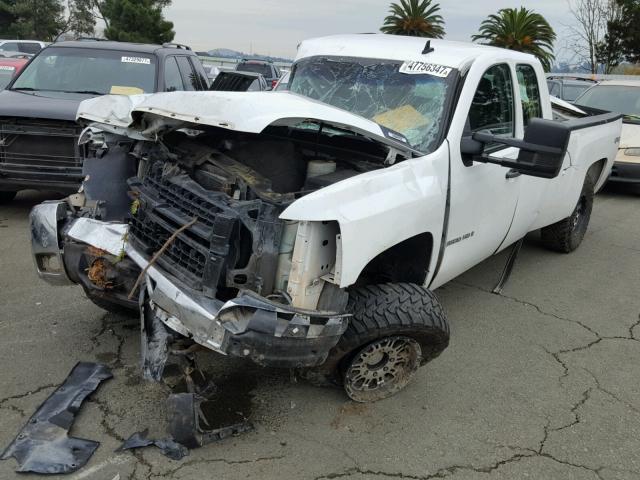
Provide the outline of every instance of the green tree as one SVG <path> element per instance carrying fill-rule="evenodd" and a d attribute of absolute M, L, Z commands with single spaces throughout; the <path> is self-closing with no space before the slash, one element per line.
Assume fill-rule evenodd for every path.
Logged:
<path fill-rule="evenodd" d="M 619 49 L 618 53 L 626 60 L 633 63 L 640 63 L 640 0 L 616 0 L 618 5 L 622 8 L 622 13 L 619 17 L 608 23 L 608 31 L 606 41 L 610 49 Z"/>
<path fill-rule="evenodd" d="M 424 37 L 437 38 L 443 38 L 445 34 L 443 17 L 436 12 L 440 11 L 440 6 L 436 3 L 432 3 L 432 0 L 400 0 L 400 3 L 392 3 L 389 10 L 390 15 L 385 18 L 384 23 L 380 30 L 387 34 Z"/>
<path fill-rule="evenodd" d="M 100 3 L 96 0 L 67 0 L 67 21 L 65 27 L 65 32 L 70 32 L 79 35 L 86 35 L 91 36 L 95 35 L 96 20 L 100 17 L 98 8 Z"/>
<path fill-rule="evenodd" d="M 473 35 L 471 40 L 490 45 L 523 52 L 535 55 L 539 59 L 546 71 L 550 69 L 552 62 L 555 58 L 553 51 L 553 43 L 556 38 L 555 32 L 543 16 L 521 6 L 521 9 L 507 8 L 499 10 L 497 14 L 492 14 L 480 24 L 479 34 Z"/>
<path fill-rule="evenodd" d="M 0 36 L 5 38 L 13 36 L 10 32 L 17 20 L 17 18 L 14 11 L 14 7 L 16 2 L 15 0 L 6 0 L 2 1 L 0 0 Z"/>
<path fill-rule="evenodd" d="M 105 0 L 100 7 L 106 22 L 105 37 L 111 40 L 146 43 L 156 43 L 160 44 L 172 41 L 175 35 L 172 22 L 165 20 L 162 9 L 170 4 L 171 0 Z"/>
<path fill-rule="evenodd" d="M 60 0 L 5 0 L 0 3 L 0 36 L 5 38 L 32 39 L 47 41 L 53 41 L 64 26 L 64 8 Z"/>

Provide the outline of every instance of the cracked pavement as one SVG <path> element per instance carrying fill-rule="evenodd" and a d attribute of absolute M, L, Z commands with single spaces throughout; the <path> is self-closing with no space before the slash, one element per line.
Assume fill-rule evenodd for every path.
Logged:
<path fill-rule="evenodd" d="M 138 371 L 139 322 L 104 312 L 85 299 L 79 287 L 51 287 L 37 279 L 29 252 L 28 211 L 48 196 L 24 191 L 13 204 L 0 206 L 0 364 L 0 449 L 7 445 L 42 401 L 64 380 L 76 361 L 106 362 L 116 377 L 104 383 L 82 408 L 69 434 L 102 442 L 87 466 L 66 478 L 75 480 L 152 479 L 246 478 L 275 479 L 435 479 L 565 479 L 624 480 L 640 478 L 640 204 L 640 195 L 626 190 L 608 190 L 597 197 L 589 230 L 581 249 L 568 256 L 543 250 L 535 234 L 528 236 L 513 273 L 501 296 L 490 293 L 506 259 L 506 252 L 488 260 L 436 291 L 447 312 L 452 331 L 451 345 L 442 356 L 420 370 L 418 380 L 397 396 L 375 404 L 352 404 L 340 390 L 314 387 L 291 379 L 289 372 L 259 368 L 241 360 L 204 353 L 197 360 L 219 383 L 221 394 L 228 399 L 225 407 L 253 420 L 256 431 L 193 451 L 180 462 L 171 461 L 154 448 L 114 454 L 123 439 L 147 427 L 156 438 L 164 435 L 166 387 L 142 382 Z M 14 459 L 0 462 L 0 478 L 16 478 Z"/>

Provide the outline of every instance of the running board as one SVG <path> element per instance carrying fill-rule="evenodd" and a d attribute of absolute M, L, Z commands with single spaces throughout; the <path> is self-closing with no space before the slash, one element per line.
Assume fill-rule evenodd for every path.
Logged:
<path fill-rule="evenodd" d="M 512 247 L 510 252 L 506 263 L 499 281 L 498 283 L 492 291 L 493 294 L 501 295 L 504 287 L 509 279 L 515 264 L 518 255 L 521 249 L 523 243 L 524 237 L 515 243 Z"/>

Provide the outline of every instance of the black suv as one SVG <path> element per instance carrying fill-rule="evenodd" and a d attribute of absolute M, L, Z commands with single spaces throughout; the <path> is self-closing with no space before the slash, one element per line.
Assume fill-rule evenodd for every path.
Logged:
<path fill-rule="evenodd" d="M 121 94 L 125 95 L 184 90 L 207 90 L 208 84 L 205 71 L 197 57 L 188 47 L 175 44 L 151 45 L 92 40 L 79 40 L 55 43 L 45 48 L 35 57 L 0 95 L 0 203 L 12 200 L 18 191 L 24 189 L 52 190 L 62 193 L 70 193 L 77 190 L 83 178 L 82 168 L 83 156 L 78 140 L 82 127 L 76 123 L 76 113 L 81 100 L 107 94 Z"/>
<path fill-rule="evenodd" d="M 277 82 L 281 75 L 280 71 L 272 62 L 261 60 L 257 60 L 243 59 L 237 64 L 236 69 L 238 71 L 251 72 L 261 74 L 267 82 L 268 88 L 272 89 L 276 86 Z"/>

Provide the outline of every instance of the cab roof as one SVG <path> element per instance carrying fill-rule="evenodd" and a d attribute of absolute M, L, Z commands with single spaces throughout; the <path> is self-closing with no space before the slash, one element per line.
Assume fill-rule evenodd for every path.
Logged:
<path fill-rule="evenodd" d="M 534 56 L 519 52 L 479 44 L 413 37 L 382 34 L 351 34 L 322 37 L 303 41 L 299 47 L 296 60 L 307 57 L 327 55 L 328 56 L 337 56 L 384 59 L 402 61 L 413 61 L 417 60 L 459 69 L 467 65 L 480 56 L 493 56 L 502 59 L 507 58 L 530 63 L 538 61 Z M 422 53 L 428 40 L 433 51 L 427 54 Z"/>

